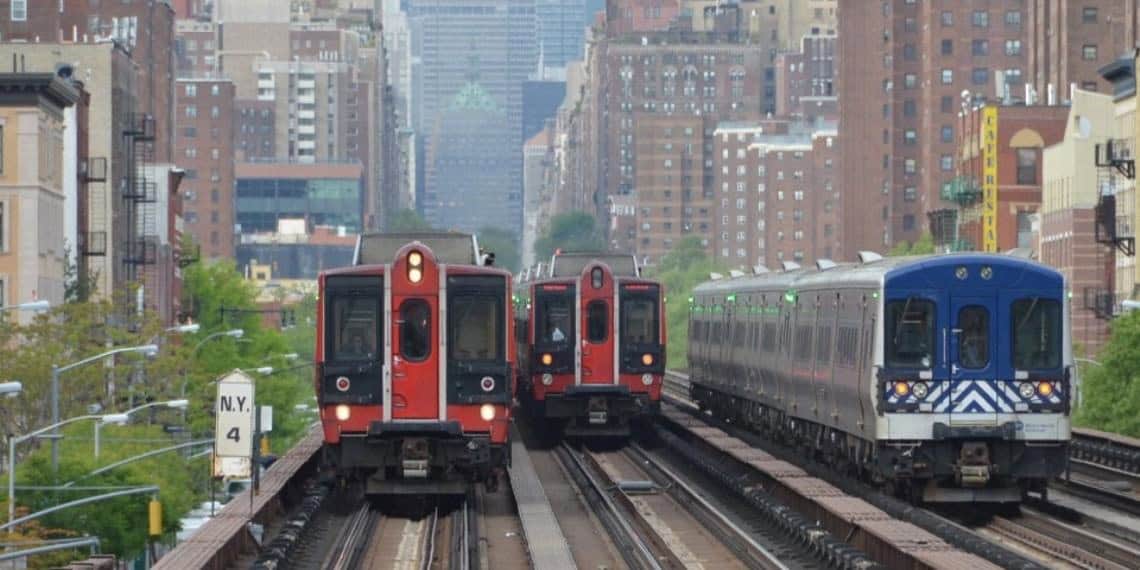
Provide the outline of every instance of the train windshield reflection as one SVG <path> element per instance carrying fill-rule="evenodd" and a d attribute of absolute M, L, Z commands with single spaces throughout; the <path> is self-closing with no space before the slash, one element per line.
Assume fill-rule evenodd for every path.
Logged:
<path fill-rule="evenodd" d="M 460 360 L 494 360 L 502 358 L 502 340 L 500 332 L 503 313 L 500 305 L 501 299 L 495 296 L 461 294 L 452 298 L 449 318 L 451 359 Z"/>
<path fill-rule="evenodd" d="M 1013 302 L 1011 314 L 1012 320 L 1013 365 L 1015 369 L 1025 370 L 1055 368 L 1059 368 L 1061 364 L 1062 317 L 1060 302 L 1053 300 L 1037 297 L 1030 299 L 1021 299 Z"/>
<path fill-rule="evenodd" d="M 904 301 L 898 300 L 887 303 L 886 310 L 886 322 L 885 365 L 889 368 L 930 368 L 934 360 L 935 334 L 935 306 L 931 301 L 910 297 Z"/>

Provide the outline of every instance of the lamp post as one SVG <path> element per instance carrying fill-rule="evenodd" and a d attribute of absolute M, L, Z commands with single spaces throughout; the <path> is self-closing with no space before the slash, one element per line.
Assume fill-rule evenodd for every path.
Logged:
<path fill-rule="evenodd" d="M 154 402 L 138 406 L 121 413 L 105 414 L 95 423 L 94 442 L 94 457 L 98 459 L 101 451 L 100 438 L 101 428 L 103 424 L 123 425 L 129 421 L 131 415 L 139 411 L 146 409 L 160 406 L 164 406 L 171 409 L 186 409 L 188 405 L 188 400 L 184 399 L 173 400 L 158 402 Z"/>
<path fill-rule="evenodd" d="M 55 423 L 21 436 L 9 436 L 8 449 L 8 521 L 10 522 L 14 519 L 15 507 L 15 449 L 18 444 L 55 430 L 65 425 L 80 421 L 99 419 L 103 417 L 99 415 L 84 415 Z M 55 447 L 59 437 L 56 433 L 49 436 L 53 442 L 53 452 L 57 451 Z"/>
<path fill-rule="evenodd" d="M 245 332 L 243 329 L 233 329 L 214 333 L 207 336 L 196 345 L 192 352 L 192 357 L 196 357 L 203 346 L 209 342 L 215 339 L 226 337 L 237 339 L 243 339 Z M 180 397 L 185 398 L 186 394 L 186 388 L 188 381 L 188 376 L 185 368 L 183 371 L 183 380 L 180 391 Z"/>
<path fill-rule="evenodd" d="M 137 346 L 120 348 L 111 350 L 62 367 L 53 364 L 51 382 L 51 401 L 52 423 L 59 423 L 59 390 L 60 376 L 65 372 L 116 354 L 131 352 L 140 352 L 151 356 L 158 352 L 158 345 L 149 344 Z M 58 439 L 52 439 L 52 461 L 53 471 L 58 471 Z"/>
<path fill-rule="evenodd" d="M 46 300 L 38 300 L 36 301 L 1 307 L 0 310 L 6 311 L 10 310 L 41 311 L 50 309 L 50 302 Z"/>

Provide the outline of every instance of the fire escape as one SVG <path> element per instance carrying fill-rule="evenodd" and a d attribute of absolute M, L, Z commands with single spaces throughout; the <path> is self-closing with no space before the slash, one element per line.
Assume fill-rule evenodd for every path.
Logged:
<path fill-rule="evenodd" d="M 153 115 L 137 113 L 132 116 L 129 126 L 124 131 L 124 136 L 129 139 L 128 151 L 132 154 L 129 161 L 128 178 L 123 189 L 123 197 L 126 225 L 126 243 L 120 245 L 124 251 L 123 260 L 127 267 L 127 281 L 137 282 L 144 277 L 139 274 L 146 271 L 145 266 L 156 264 L 157 244 L 157 183 L 152 177 L 154 157 L 155 123 Z"/>
<path fill-rule="evenodd" d="M 950 251 L 973 251 L 977 245 L 969 238 L 979 232 L 980 212 L 978 205 L 982 194 L 980 186 L 972 176 L 959 175 L 943 186 L 940 192 L 941 201 L 956 203 L 957 209 L 944 208 L 930 212 L 928 216 L 936 242 L 943 245 Z M 963 226 L 967 230 L 963 236 Z"/>
<path fill-rule="evenodd" d="M 1107 259 L 1102 259 L 1105 272 L 1105 287 L 1087 287 L 1084 292 L 1084 304 L 1086 309 L 1094 311 L 1098 318 L 1111 319 L 1120 313 L 1120 303 L 1115 294 L 1115 255 L 1135 256 L 1135 232 L 1133 227 L 1132 212 L 1125 208 L 1123 212 L 1117 212 L 1117 179 L 1135 180 L 1135 165 L 1132 140 L 1128 139 L 1111 139 L 1095 146 L 1095 164 L 1098 170 L 1098 202 L 1095 209 L 1095 239 L 1100 244 L 1108 246 L 1103 253 Z"/>

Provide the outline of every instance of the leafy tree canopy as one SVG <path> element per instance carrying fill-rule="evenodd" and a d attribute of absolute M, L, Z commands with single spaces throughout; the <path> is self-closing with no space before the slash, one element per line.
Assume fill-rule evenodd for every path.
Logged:
<path fill-rule="evenodd" d="M 913 243 L 904 240 L 899 242 L 895 246 L 888 254 L 888 256 L 922 255 L 933 254 L 935 251 L 932 235 L 928 233 L 924 233 L 918 240 Z"/>
<path fill-rule="evenodd" d="M 1113 321 L 1111 337 L 1108 344 L 1096 356 L 1101 365 L 1083 366 L 1082 402 L 1076 418 L 1080 425 L 1105 431 L 1140 437 L 1140 312 L 1132 311 Z"/>
<path fill-rule="evenodd" d="M 601 229 L 597 227 L 596 219 L 588 213 L 580 211 L 575 211 L 558 215 L 553 218 L 547 231 L 536 241 L 535 246 L 536 257 L 541 260 L 550 258 L 556 249 L 561 249 L 565 251 L 594 251 L 606 249 L 606 242 Z"/>

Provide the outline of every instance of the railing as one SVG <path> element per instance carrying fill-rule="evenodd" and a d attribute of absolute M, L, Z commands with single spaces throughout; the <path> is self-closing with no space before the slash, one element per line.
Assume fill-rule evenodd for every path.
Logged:
<path fill-rule="evenodd" d="M 962 206 L 970 205 L 977 201 L 982 195 L 981 189 L 976 180 L 962 176 L 957 176 L 941 189 L 940 196 L 942 200 L 955 202 Z"/>

